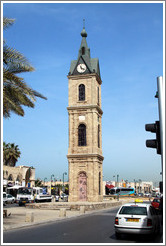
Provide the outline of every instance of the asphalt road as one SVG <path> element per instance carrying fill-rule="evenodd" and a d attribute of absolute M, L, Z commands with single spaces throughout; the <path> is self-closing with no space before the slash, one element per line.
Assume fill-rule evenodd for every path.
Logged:
<path fill-rule="evenodd" d="M 3 237 L 3 243 L 102 243 L 157 243 L 162 242 L 162 232 L 154 238 L 145 236 L 130 236 L 123 236 L 121 239 L 117 240 L 115 236 L 114 227 L 114 221 L 115 215 L 118 209 L 112 208 L 113 209 L 98 211 L 91 214 L 86 214 L 80 217 L 76 217 L 53 223 L 49 223 L 44 225 L 34 226 L 27 228 L 4 232 Z"/>

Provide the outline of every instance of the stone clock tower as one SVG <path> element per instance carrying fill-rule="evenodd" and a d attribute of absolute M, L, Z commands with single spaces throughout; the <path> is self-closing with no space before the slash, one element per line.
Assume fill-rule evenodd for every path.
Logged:
<path fill-rule="evenodd" d="M 84 27 L 81 33 L 82 39 L 77 60 L 71 61 L 70 71 L 68 75 L 68 86 L 69 92 L 68 107 L 67 107 L 69 118 L 69 145 L 67 159 L 68 157 L 69 169 L 69 201 L 77 202 L 79 201 L 98 202 L 103 200 L 103 185 L 102 179 L 103 175 L 102 164 L 103 160 L 102 151 L 102 125 L 101 121 L 103 113 L 101 107 L 101 85 L 102 83 L 100 75 L 99 62 L 97 58 L 92 59 L 90 56 L 90 50 L 87 45 L 86 39 L 87 35 Z"/>

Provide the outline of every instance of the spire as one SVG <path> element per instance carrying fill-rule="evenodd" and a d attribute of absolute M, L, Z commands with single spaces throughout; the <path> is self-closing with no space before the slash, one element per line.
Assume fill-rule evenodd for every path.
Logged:
<path fill-rule="evenodd" d="M 77 70 L 77 66 L 80 64 L 85 64 L 87 68 L 84 74 L 93 73 L 97 73 L 99 76 L 100 78 L 100 74 L 99 63 L 98 58 L 94 58 L 92 59 L 90 55 L 90 49 L 88 47 L 86 39 L 87 35 L 87 33 L 85 29 L 85 19 L 83 19 L 83 28 L 81 32 L 82 41 L 81 42 L 80 48 L 78 53 L 78 57 L 77 60 L 73 60 L 71 63 L 71 65 L 69 75 L 77 75 L 80 73 Z"/>
<path fill-rule="evenodd" d="M 81 44 L 79 51 L 78 58 L 80 57 L 80 56 L 89 58 L 90 60 L 90 49 L 89 49 L 86 41 L 87 33 L 85 29 L 85 19 L 83 19 L 83 28 L 81 32 L 82 39 Z"/>
<path fill-rule="evenodd" d="M 85 19 L 83 19 L 83 29 L 81 33 L 81 36 L 86 38 L 87 36 L 87 34 L 85 30 Z"/>

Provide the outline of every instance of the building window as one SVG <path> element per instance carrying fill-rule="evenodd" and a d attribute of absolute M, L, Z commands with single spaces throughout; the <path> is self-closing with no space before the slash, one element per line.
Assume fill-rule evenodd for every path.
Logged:
<path fill-rule="evenodd" d="M 100 125 L 98 125 L 98 148 L 100 148 Z"/>
<path fill-rule="evenodd" d="M 99 101 L 99 86 L 98 89 L 98 106 L 100 104 Z"/>
<path fill-rule="evenodd" d="M 82 47 L 82 55 L 86 54 L 85 53 L 85 47 Z"/>
<path fill-rule="evenodd" d="M 80 84 L 79 87 L 79 101 L 84 101 L 85 99 L 85 85 L 84 84 Z"/>
<path fill-rule="evenodd" d="M 99 195 L 101 195 L 101 172 L 99 172 Z"/>
<path fill-rule="evenodd" d="M 84 124 L 80 124 L 78 128 L 78 146 L 86 146 L 86 126 Z"/>

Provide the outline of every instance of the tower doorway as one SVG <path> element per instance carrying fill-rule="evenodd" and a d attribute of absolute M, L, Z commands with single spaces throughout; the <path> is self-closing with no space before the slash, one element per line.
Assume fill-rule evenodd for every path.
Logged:
<path fill-rule="evenodd" d="M 78 196 L 80 201 L 86 201 L 87 199 L 87 178 L 86 173 L 82 172 L 79 174 L 78 181 L 78 194 L 79 192 Z"/>

